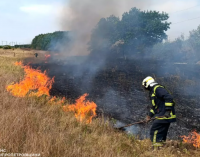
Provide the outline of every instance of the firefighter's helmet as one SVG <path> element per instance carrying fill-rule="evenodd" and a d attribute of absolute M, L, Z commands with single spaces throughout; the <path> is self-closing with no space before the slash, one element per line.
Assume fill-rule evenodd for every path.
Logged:
<path fill-rule="evenodd" d="M 142 82 L 142 85 L 146 88 L 148 88 L 151 83 L 155 83 L 155 80 L 150 76 L 146 77 Z"/>

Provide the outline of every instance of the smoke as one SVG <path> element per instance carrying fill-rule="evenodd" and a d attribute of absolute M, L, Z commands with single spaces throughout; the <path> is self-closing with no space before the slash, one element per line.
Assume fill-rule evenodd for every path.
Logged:
<path fill-rule="evenodd" d="M 114 15 L 119 17 L 125 12 L 129 11 L 131 8 L 136 7 L 142 9 L 146 6 L 147 6 L 151 5 L 149 1 L 142 1 L 144 2 L 133 0 L 97 0 L 93 1 L 89 0 L 70 0 L 65 3 L 65 4 L 61 13 L 60 17 L 61 29 L 75 32 L 74 41 L 70 51 L 64 53 L 67 53 L 67 55 L 85 55 L 89 54 L 88 47 L 87 43 L 89 42 L 92 30 L 101 18 L 109 17 L 110 15 Z"/>
<path fill-rule="evenodd" d="M 113 116 L 114 118 L 128 122 L 141 120 L 141 118 L 145 116 L 146 107 L 149 101 L 145 99 L 145 94 L 141 89 L 141 82 L 144 77 L 149 75 L 158 78 L 165 78 L 163 79 L 158 79 L 158 83 L 164 85 L 170 89 L 173 89 L 173 93 L 177 93 L 175 96 L 175 101 L 177 98 L 179 106 L 177 116 L 181 117 L 184 114 L 188 104 L 191 104 L 191 100 L 183 96 L 183 91 L 180 87 L 186 86 L 186 83 L 181 79 L 177 79 L 172 75 L 176 75 L 181 72 L 181 78 L 194 76 L 196 78 L 199 68 L 195 66 L 195 70 L 190 66 L 185 67 L 173 64 L 173 62 L 179 59 L 182 51 L 180 49 L 180 55 L 175 56 L 173 52 L 177 52 L 178 48 L 174 49 L 180 43 L 171 44 L 164 46 L 158 44 L 157 51 L 155 49 L 151 50 L 156 57 L 159 55 L 164 59 L 156 61 L 148 52 L 139 54 L 133 58 L 124 59 L 114 56 L 117 60 L 111 60 L 105 61 L 106 58 L 104 54 L 98 51 L 99 55 L 94 59 L 89 57 L 79 57 L 81 56 L 89 54 L 88 45 L 92 31 L 95 27 L 101 18 L 105 18 L 111 15 L 120 17 L 124 12 L 128 12 L 131 8 L 136 7 L 142 10 L 144 8 L 151 5 L 149 1 L 121 0 L 97 0 L 93 1 L 85 0 L 70 0 L 66 2 L 60 15 L 60 22 L 62 30 L 70 31 L 70 38 L 72 40 L 70 49 L 67 44 L 59 45 L 63 53 L 60 58 L 64 59 L 66 62 L 73 57 L 65 59 L 64 55 L 69 56 L 80 56 L 78 57 L 74 57 L 73 64 L 60 64 L 62 65 L 55 64 L 47 66 L 45 69 L 50 69 L 51 76 L 55 76 L 55 82 L 53 86 L 54 90 L 52 93 L 58 94 L 62 94 L 67 97 L 71 97 L 76 98 L 85 93 L 89 93 L 92 100 L 96 102 L 99 108 Z M 111 51 L 120 51 L 120 46 L 124 44 L 123 40 L 118 40 L 111 47 Z M 199 109 L 198 105 L 200 101 L 196 97 L 192 107 Z M 189 113 L 186 118 L 192 120 L 191 116 L 193 112 L 192 110 L 188 109 Z M 162 63 L 167 57 L 164 52 L 168 55 L 169 64 Z M 80 62 L 84 58 L 84 62 L 81 64 L 75 64 L 79 58 Z M 190 91 L 189 86 L 186 90 Z M 176 132 L 178 131 L 176 126 Z"/>

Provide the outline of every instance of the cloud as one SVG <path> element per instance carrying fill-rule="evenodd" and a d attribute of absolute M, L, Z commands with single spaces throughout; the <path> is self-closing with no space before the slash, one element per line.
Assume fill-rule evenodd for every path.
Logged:
<path fill-rule="evenodd" d="M 30 6 L 24 6 L 20 7 L 20 10 L 27 13 L 32 14 L 48 14 L 52 12 L 53 8 L 53 6 L 49 5 L 32 5 Z"/>

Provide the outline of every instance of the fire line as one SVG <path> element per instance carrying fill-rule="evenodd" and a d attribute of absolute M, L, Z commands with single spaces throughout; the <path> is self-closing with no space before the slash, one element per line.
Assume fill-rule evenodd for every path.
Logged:
<path fill-rule="evenodd" d="M 90 123 L 92 122 L 92 118 L 96 116 L 96 111 L 97 105 L 93 102 L 92 102 L 85 100 L 88 95 L 89 94 L 85 94 L 83 95 L 79 98 L 76 101 L 76 103 L 69 106 L 63 106 L 63 110 L 66 111 L 71 111 L 75 113 L 75 116 L 77 119 L 78 120 L 82 122 L 82 121 L 86 120 L 86 123 Z"/>
<path fill-rule="evenodd" d="M 200 146 L 200 134 L 199 134 L 195 131 L 191 132 L 188 136 L 180 136 L 183 138 L 183 142 L 185 143 L 189 143 L 193 144 L 194 147 L 199 148 Z"/>
<path fill-rule="evenodd" d="M 65 97 L 62 98 L 62 100 L 58 100 L 58 98 L 54 96 L 55 97 L 50 98 L 50 96 L 49 92 L 52 87 L 52 85 L 54 82 L 54 78 L 49 78 L 46 74 L 46 70 L 45 72 L 41 72 L 41 70 L 37 69 L 36 70 L 31 68 L 30 66 L 25 66 L 21 61 L 15 63 L 16 66 L 20 66 L 24 69 L 25 75 L 24 74 L 24 79 L 17 83 L 9 85 L 6 88 L 12 95 L 16 97 L 35 96 L 39 97 L 43 95 L 46 95 L 49 100 L 48 103 L 54 103 L 60 105 L 61 105 L 63 110 L 69 112 L 74 112 L 76 119 L 80 121 L 81 122 L 86 121 L 86 123 L 90 123 L 92 122 L 92 118 L 96 116 L 96 110 L 97 106 L 94 102 L 86 101 L 87 94 L 82 95 L 81 97 L 77 99 L 75 104 L 69 105 L 65 105 Z"/>
<path fill-rule="evenodd" d="M 53 81 L 54 83 L 54 78 L 50 79 L 46 74 L 46 70 L 43 74 L 40 70 L 36 69 L 36 70 L 28 66 L 25 66 L 21 63 L 23 62 L 16 62 L 15 64 L 16 66 L 20 66 L 24 69 L 25 75 L 24 74 L 24 79 L 18 83 L 9 85 L 6 87 L 7 91 L 11 92 L 13 96 L 20 97 L 25 97 L 26 95 L 31 96 L 40 96 L 45 95 L 49 96 L 49 91 L 52 87 Z"/>

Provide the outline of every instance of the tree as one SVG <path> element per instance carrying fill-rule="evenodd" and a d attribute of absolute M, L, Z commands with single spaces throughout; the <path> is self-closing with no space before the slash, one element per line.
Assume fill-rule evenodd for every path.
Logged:
<path fill-rule="evenodd" d="M 124 47 L 125 47 L 127 52 L 129 53 L 136 52 L 144 52 L 145 48 L 150 47 L 151 47 L 155 44 L 163 41 L 164 38 L 165 40 L 167 36 L 165 33 L 169 27 L 170 23 L 166 22 L 167 18 L 168 20 L 168 15 L 165 13 L 160 13 L 156 11 L 140 11 L 140 10 L 136 8 L 132 8 L 128 13 L 124 13 L 120 24 L 121 32 L 120 30 L 121 37 L 124 41 L 125 42 Z"/>
<path fill-rule="evenodd" d="M 194 30 L 190 31 L 190 34 L 189 39 L 188 39 L 191 45 L 195 51 L 199 51 L 200 49 L 200 24 L 196 30 Z"/>
<path fill-rule="evenodd" d="M 65 47 L 70 41 L 69 32 L 60 31 L 56 31 L 58 32 L 43 34 L 41 34 L 35 37 L 32 41 L 31 48 L 41 50 L 59 51 L 61 50 L 61 47 Z"/>
<path fill-rule="evenodd" d="M 153 59 L 154 58 L 168 62 L 181 62 L 185 60 L 185 55 L 187 54 L 183 51 L 185 51 L 186 41 L 185 42 L 184 37 L 182 34 L 181 36 L 177 38 L 173 41 L 166 40 L 166 41 L 162 43 L 158 43 L 154 45 L 152 49 L 152 54 L 151 52 L 150 56 L 152 55 Z"/>
<path fill-rule="evenodd" d="M 128 54 L 141 53 L 145 51 L 145 49 L 151 47 L 157 43 L 161 42 L 168 36 L 164 33 L 169 29 L 170 22 L 169 24 L 166 20 L 170 17 L 165 13 L 160 13 L 156 11 L 142 11 L 136 8 L 132 8 L 129 12 L 125 12 L 122 16 L 121 20 L 113 15 L 108 18 L 104 19 L 106 18 L 101 19 L 95 28 L 92 33 L 91 40 L 89 44 L 90 46 L 90 50 L 95 51 L 100 51 L 105 48 L 110 48 L 110 46 L 118 41 L 123 41 L 123 44 L 120 45 L 120 50 Z"/>
<path fill-rule="evenodd" d="M 89 43 L 89 49 L 91 52 L 98 51 L 104 49 L 109 49 L 112 45 L 113 44 L 117 41 L 119 37 L 118 24 L 120 20 L 119 19 L 119 18 L 112 15 L 113 16 L 107 17 L 109 18 L 104 18 L 100 19 L 100 20 L 95 28 L 93 29 L 90 42 Z"/>

